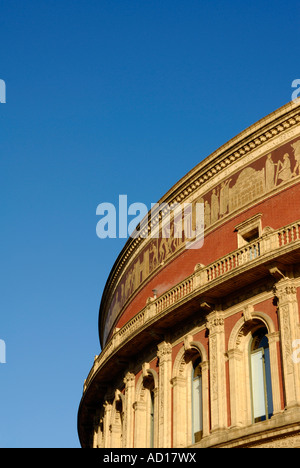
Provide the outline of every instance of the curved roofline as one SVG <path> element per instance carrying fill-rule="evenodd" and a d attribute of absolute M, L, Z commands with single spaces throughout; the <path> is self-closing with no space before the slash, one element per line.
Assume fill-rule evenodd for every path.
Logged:
<path fill-rule="evenodd" d="M 293 113 L 296 109 L 300 107 L 300 100 L 289 102 L 256 122 L 244 130 L 217 149 L 193 168 L 165 193 L 157 203 L 160 204 L 174 201 L 185 188 L 188 181 L 191 185 L 204 171 L 214 171 L 213 165 L 219 160 L 221 156 L 225 159 L 231 153 L 240 149 L 242 145 L 249 143 L 249 137 L 253 138 L 257 132 L 262 133 L 267 131 L 269 127 L 273 126 L 276 122 L 288 117 L 289 113 Z M 121 262 L 128 253 L 129 249 L 135 250 L 133 243 L 137 241 L 135 238 L 129 237 L 113 265 L 103 290 L 102 296 L 99 309 L 98 323 L 100 343 L 102 348 L 104 343 L 101 335 L 101 331 L 103 319 L 103 312 L 113 278 L 116 274 Z M 141 226 L 147 226 L 148 220 L 148 214 L 141 223 Z M 196 184 L 198 189 L 201 183 Z"/>

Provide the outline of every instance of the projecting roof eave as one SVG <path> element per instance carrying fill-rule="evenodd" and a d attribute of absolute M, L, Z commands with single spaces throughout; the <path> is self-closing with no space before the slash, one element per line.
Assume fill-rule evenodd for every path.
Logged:
<path fill-rule="evenodd" d="M 198 190 L 200 186 L 205 184 L 207 180 L 214 177 L 214 175 L 222 170 L 220 166 L 226 162 L 226 168 L 237 158 L 241 158 L 254 148 L 263 143 L 258 141 L 260 136 L 269 132 L 272 139 L 272 129 L 277 125 L 293 116 L 300 107 L 300 100 L 295 100 L 288 103 L 278 109 L 241 132 L 236 136 L 223 145 L 202 161 L 177 182 L 157 203 L 159 204 L 166 203 L 170 205 L 175 202 L 184 202 L 186 197 L 190 196 L 193 190 Z M 99 309 L 99 317 L 98 321 L 99 335 L 101 347 L 105 345 L 103 342 L 102 331 L 104 327 L 105 319 L 106 305 L 114 286 L 114 281 L 118 278 L 119 272 L 125 268 L 135 250 L 144 239 L 139 239 L 129 238 L 116 260 L 107 279 L 102 296 Z M 148 219 L 145 218 L 140 225 L 147 230 L 148 223 Z"/>

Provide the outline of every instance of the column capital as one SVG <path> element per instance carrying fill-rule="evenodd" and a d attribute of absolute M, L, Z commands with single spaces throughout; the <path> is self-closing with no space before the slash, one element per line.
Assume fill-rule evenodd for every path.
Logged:
<path fill-rule="evenodd" d="M 132 406 L 133 406 L 134 411 L 143 410 L 141 411 L 146 411 L 147 405 L 145 401 L 135 401 Z"/>
<path fill-rule="evenodd" d="M 226 354 L 229 360 L 233 359 L 242 360 L 243 356 L 243 352 L 237 348 L 233 348 L 229 350 L 228 350 Z"/>
<path fill-rule="evenodd" d="M 297 300 L 296 296 L 297 290 L 297 288 L 293 279 L 287 278 L 286 279 L 282 279 L 275 284 L 273 289 L 274 293 L 278 300 L 280 305 L 281 304 Z"/>
<path fill-rule="evenodd" d="M 186 387 L 186 378 L 181 376 L 176 376 L 172 378 L 170 382 L 173 387 L 180 386 L 184 388 Z"/>
<path fill-rule="evenodd" d="M 226 381 L 225 368 L 225 337 L 224 316 L 224 312 L 220 310 L 209 313 L 207 317 L 207 321 L 206 325 L 209 330 L 209 351 L 210 387 L 211 409 L 211 423 L 212 431 L 222 429 L 226 427 L 227 421 Z"/>
<path fill-rule="evenodd" d="M 112 409 L 112 405 L 109 401 L 105 401 L 103 405 L 104 409 L 105 412 L 110 411 Z"/>
<path fill-rule="evenodd" d="M 135 385 L 135 374 L 134 374 L 130 372 L 128 372 L 125 376 L 123 380 L 124 383 L 126 387 L 133 386 Z"/>
<path fill-rule="evenodd" d="M 274 343 L 280 342 L 280 332 L 278 331 L 276 331 L 272 333 L 269 333 L 266 335 L 268 339 L 269 343 L 269 344 Z"/>
<path fill-rule="evenodd" d="M 209 369 L 209 361 L 204 361 L 200 363 L 200 367 L 202 371 L 203 372 L 207 372 Z"/>
<path fill-rule="evenodd" d="M 207 319 L 206 326 L 210 333 L 210 334 L 221 333 L 219 332 L 224 332 L 224 316 L 223 311 L 212 311 L 207 317 Z"/>
<path fill-rule="evenodd" d="M 164 341 L 159 344 L 158 345 L 158 350 L 157 355 L 161 361 L 170 360 L 171 360 L 172 352 L 172 346 L 171 344 Z"/>
<path fill-rule="evenodd" d="M 171 448 L 171 393 L 172 363 L 172 345 L 164 341 L 159 344 L 157 355 L 159 359 L 159 380 L 158 403 L 158 447 Z"/>

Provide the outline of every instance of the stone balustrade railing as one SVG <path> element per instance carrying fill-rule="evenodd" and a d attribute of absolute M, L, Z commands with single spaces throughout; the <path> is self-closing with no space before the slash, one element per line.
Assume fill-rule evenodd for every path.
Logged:
<path fill-rule="evenodd" d="M 115 329 L 113 335 L 106 345 L 100 355 L 95 357 L 94 364 L 84 384 L 84 392 L 98 370 L 113 352 L 123 345 L 134 333 L 155 317 L 158 317 L 163 314 L 171 307 L 185 299 L 192 293 L 202 288 L 224 276 L 224 277 L 237 269 L 255 261 L 267 261 L 269 256 L 273 256 L 280 253 L 284 247 L 293 244 L 298 246 L 300 238 L 300 221 L 298 221 L 275 231 L 270 228 L 266 229 L 264 234 L 258 239 L 230 253 L 207 266 L 200 264 L 196 265 L 194 273 L 166 292 L 157 298 L 149 298 L 145 307 L 134 317 L 129 321 L 120 329 Z"/>

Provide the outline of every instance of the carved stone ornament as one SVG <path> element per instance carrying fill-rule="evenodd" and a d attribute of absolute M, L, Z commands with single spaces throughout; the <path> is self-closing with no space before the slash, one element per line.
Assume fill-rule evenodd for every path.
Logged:
<path fill-rule="evenodd" d="M 223 317 L 218 315 L 210 318 L 209 316 L 206 325 L 211 335 L 212 334 L 222 332 L 224 331 L 224 319 Z"/>
<path fill-rule="evenodd" d="M 244 307 L 243 314 L 245 321 L 246 322 L 252 320 L 252 315 L 254 312 L 254 307 L 252 305 L 248 305 Z"/>
<path fill-rule="evenodd" d="M 129 372 L 125 375 L 125 377 L 123 381 L 126 386 L 134 385 L 135 381 L 135 375 L 133 373 Z"/>
<path fill-rule="evenodd" d="M 193 337 L 192 335 L 188 335 L 184 337 L 184 347 L 185 351 L 190 351 L 191 349 L 191 342 L 193 341 Z"/>
<path fill-rule="evenodd" d="M 143 362 L 142 368 L 142 372 L 143 378 L 146 378 L 148 375 L 148 371 L 150 368 L 150 364 L 146 362 L 144 364 Z"/>
<path fill-rule="evenodd" d="M 172 345 L 169 343 L 164 342 L 158 345 L 158 350 L 157 355 L 160 360 L 162 360 L 171 359 L 172 349 Z"/>
<path fill-rule="evenodd" d="M 278 282 L 274 287 L 274 293 L 277 298 L 279 301 L 279 305 L 292 301 L 297 299 L 296 298 L 297 288 L 293 285 L 292 280 L 288 279 L 286 279 Z"/>

